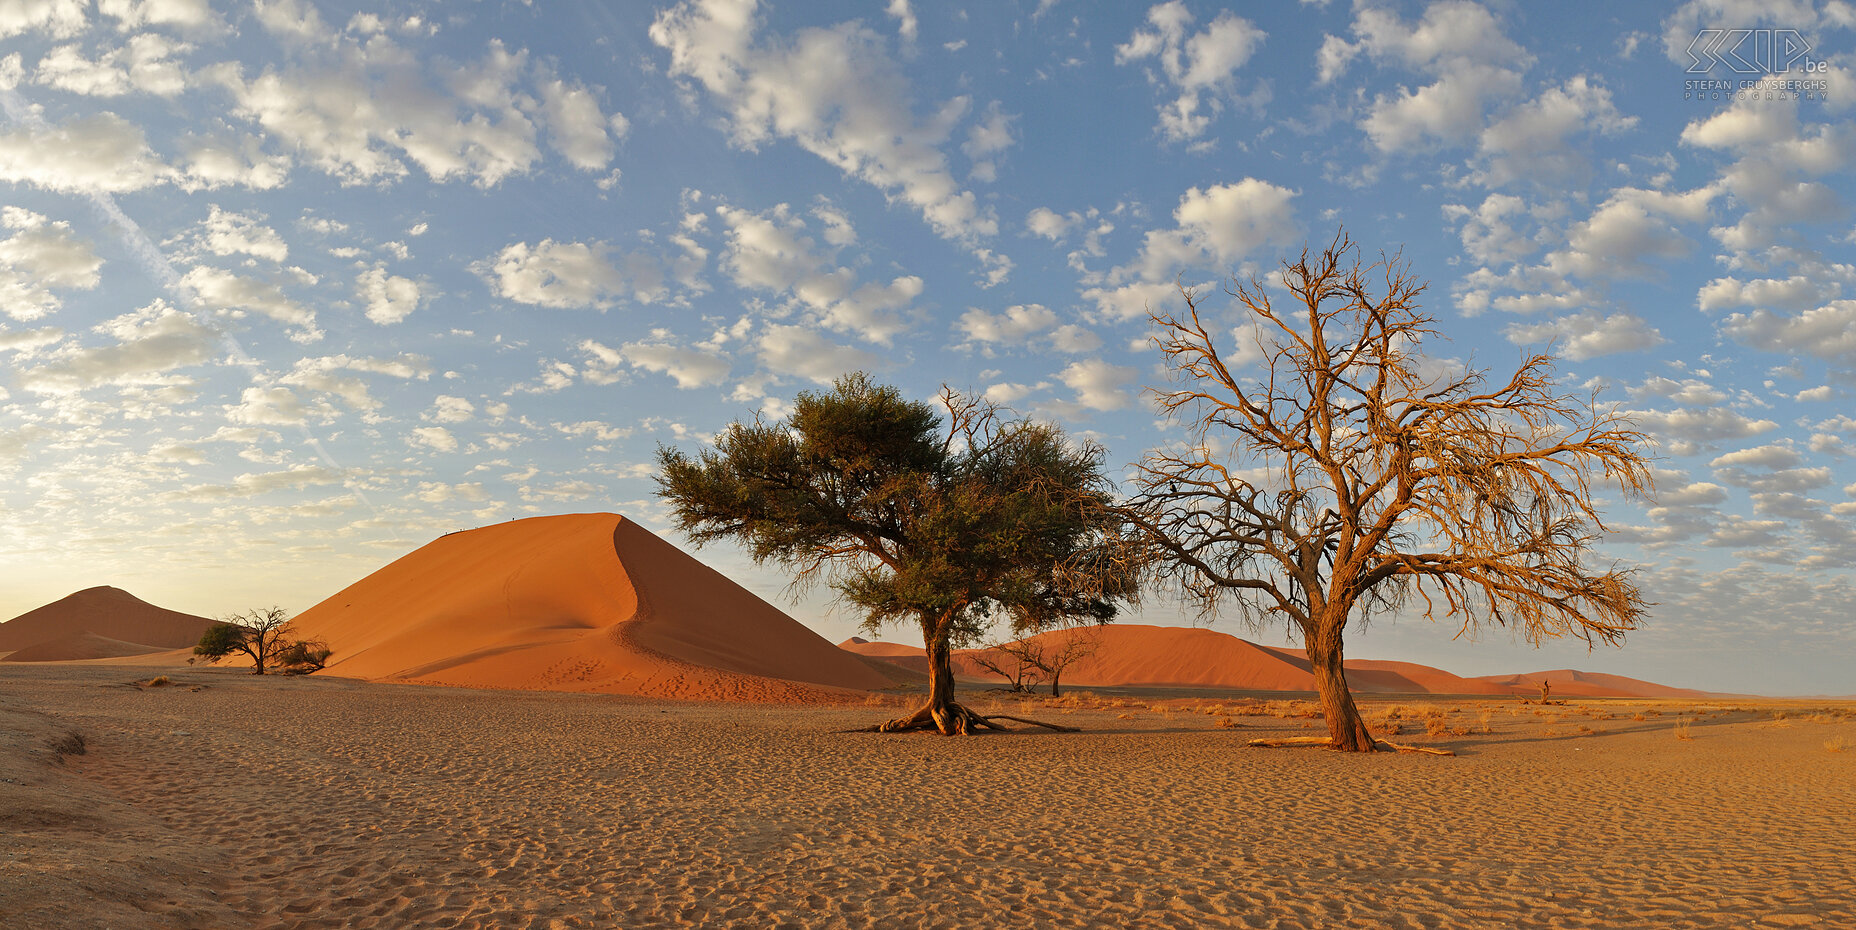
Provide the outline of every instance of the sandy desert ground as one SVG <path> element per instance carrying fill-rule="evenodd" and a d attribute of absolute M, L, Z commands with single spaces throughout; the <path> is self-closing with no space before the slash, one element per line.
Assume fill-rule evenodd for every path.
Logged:
<path fill-rule="evenodd" d="M 0 924 L 33 928 L 405 927 L 1172 927 L 1549 928 L 1856 927 L 1856 707 L 1599 701 L 1536 708 L 1501 699 L 1369 701 L 1366 714 L 1381 723 L 1397 708 L 1406 740 L 1456 749 L 1457 758 L 1244 747 L 1248 737 L 1308 733 L 1307 706 L 1285 701 L 1071 695 L 1054 703 L 975 695 L 977 704 L 1087 727 L 1080 735 L 1035 731 L 964 738 L 832 732 L 880 719 L 891 707 L 749 705 L 251 676 L 236 670 L 33 665 L 0 668 Z M 172 679 L 160 688 L 135 684 L 159 673 Z"/>

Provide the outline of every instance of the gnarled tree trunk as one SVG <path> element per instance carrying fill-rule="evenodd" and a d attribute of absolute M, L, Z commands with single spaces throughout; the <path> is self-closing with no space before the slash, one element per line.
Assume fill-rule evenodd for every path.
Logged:
<path fill-rule="evenodd" d="M 995 729 L 1001 728 L 954 701 L 955 682 L 951 666 L 951 648 L 949 632 L 937 618 L 923 618 L 922 625 L 929 668 L 929 696 L 927 702 L 910 715 L 892 720 L 878 727 L 880 732 L 893 732 L 933 727 L 943 735 L 969 735 L 984 727 Z"/>
<path fill-rule="evenodd" d="M 1346 615 L 1344 611 L 1337 616 L 1316 617 L 1305 637 L 1306 649 L 1311 662 L 1321 705 L 1328 726 L 1331 748 L 1346 752 L 1375 752 L 1377 747 L 1352 697 L 1345 678 L 1342 633 Z"/>

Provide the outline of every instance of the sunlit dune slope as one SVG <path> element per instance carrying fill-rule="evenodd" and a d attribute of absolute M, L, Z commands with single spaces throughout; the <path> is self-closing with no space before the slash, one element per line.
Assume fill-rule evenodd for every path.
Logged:
<path fill-rule="evenodd" d="M 352 677 L 513 689 L 587 691 L 695 698 L 776 701 L 823 700 L 845 697 L 845 691 L 887 687 L 890 679 L 833 646 L 787 615 L 643 528 L 615 514 L 579 514 L 526 519 L 445 536 L 379 570 L 301 614 L 295 623 L 298 635 L 323 639 L 334 651 L 327 673 Z"/>
<path fill-rule="evenodd" d="M 105 586 L 85 589 L 0 624 L 0 653 L 9 653 L 7 661 L 54 661 L 152 653 L 195 645 L 214 620 L 154 606 L 121 589 Z"/>

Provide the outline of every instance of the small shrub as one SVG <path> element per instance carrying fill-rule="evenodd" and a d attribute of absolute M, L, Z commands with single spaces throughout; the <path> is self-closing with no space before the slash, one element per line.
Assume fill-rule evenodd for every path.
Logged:
<path fill-rule="evenodd" d="M 1444 735 L 1449 730 L 1449 726 L 1441 715 L 1427 717 L 1426 728 L 1428 735 L 1435 737 Z"/>
<path fill-rule="evenodd" d="M 1217 722 L 1217 727 L 1226 729 L 1235 728 L 1239 726 L 1232 718 L 1226 716 L 1220 718 Z"/>
<path fill-rule="evenodd" d="M 47 740 L 47 747 L 56 754 L 60 763 L 66 755 L 85 755 L 87 751 L 87 743 L 85 738 L 82 734 L 75 731 L 66 731 L 62 736 Z"/>
<path fill-rule="evenodd" d="M 1691 731 L 1691 719 L 1684 717 L 1677 719 L 1674 730 L 1677 740 L 1690 741 L 1694 740 Z"/>
<path fill-rule="evenodd" d="M 1844 736 L 1839 735 L 1827 741 L 1823 744 L 1826 751 L 1834 753 L 1842 753 L 1847 747 L 1847 742 Z"/>

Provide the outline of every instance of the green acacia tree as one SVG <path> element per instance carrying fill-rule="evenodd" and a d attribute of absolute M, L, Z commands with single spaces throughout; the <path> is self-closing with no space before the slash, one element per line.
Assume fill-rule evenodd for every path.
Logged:
<path fill-rule="evenodd" d="M 866 631 L 894 622 L 919 626 L 930 665 L 929 698 L 916 712 L 881 725 L 879 731 L 935 728 L 943 734 L 969 733 L 992 722 L 955 702 L 951 650 L 974 641 L 1001 619 L 1023 636 L 1064 623 L 1108 621 L 1137 595 L 1133 572 L 1124 560 L 1100 446 L 1072 442 L 1054 425 L 1005 418 L 991 405 L 944 390 L 940 412 L 860 373 L 841 378 L 828 393 L 800 393 L 785 424 L 733 423 L 710 449 L 691 457 L 673 448 L 659 448 L 659 494 L 672 505 L 679 529 L 699 546 L 722 539 L 743 543 L 755 560 L 792 570 L 797 586 L 823 580 L 864 613 Z"/>

